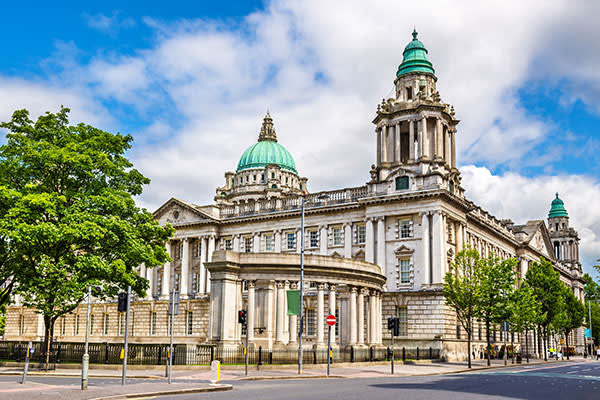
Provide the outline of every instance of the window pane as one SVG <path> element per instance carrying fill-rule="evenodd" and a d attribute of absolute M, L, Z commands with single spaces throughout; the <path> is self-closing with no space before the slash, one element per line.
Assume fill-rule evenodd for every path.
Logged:
<path fill-rule="evenodd" d="M 408 176 L 402 176 L 404 177 L 400 177 L 396 178 L 395 182 L 396 184 L 396 190 L 405 190 L 409 188 L 409 180 Z"/>
<path fill-rule="evenodd" d="M 399 319 L 400 326 L 399 327 L 399 335 L 402 336 L 406 336 L 408 335 L 407 330 L 408 325 L 407 320 L 407 307 L 398 307 L 397 310 L 397 316 Z"/>
<path fill-rule="evenodd" d="M 408 260 L 400 260 L 400 282 L 403 283 L 410 283 L 410 261 Z"/>

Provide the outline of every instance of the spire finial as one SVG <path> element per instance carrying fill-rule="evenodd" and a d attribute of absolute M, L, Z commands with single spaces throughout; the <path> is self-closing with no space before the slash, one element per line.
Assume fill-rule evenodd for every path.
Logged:
<path fill-rule="evenodd" d="M 417 40 L 418 31 L 417 33 L 416 28 L 415 26 L 412 33 L 413 39 L 413 40 Z"/>
<path fill-rule="evenodd" d="M 272 117 L 271 117 L 268 109 L 263 121 L 263 123 L 259 135 L 258 141 L 272 141 L 276 142 L 277 141 L 275 129 L 274 129 Z"/>
<path fill-rule="evenodd" d="M 559 194 L 557 191 L 556 193 L 556 197 L 558 200 L 559 196 Z"/>

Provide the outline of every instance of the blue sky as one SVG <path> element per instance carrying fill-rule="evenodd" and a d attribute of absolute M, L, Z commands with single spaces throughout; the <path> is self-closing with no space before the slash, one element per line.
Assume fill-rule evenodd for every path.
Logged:
<path fill-rule="evenodd" d="M 586 1 L 527 2 L 516 9 L 501 1 L 483 4 L 476 1 L 457 4 L 426 1 L 415 4 L 389 0 L 336 2 L 275 0 L 263 2 L 112 1 L 5 4 L 0 19 L 0 33 L 4 39 L 5 55 L 0 60 L 0 117 L 5 121 L 14 109 L 26 107 L 35 115 L 64 104 L 72 109 L 72 121 L 85 121 L 108 130 L 134 134 L 136 145 L 129 156 L 153 182 L 138 202 L 152 210 L 173 195 L 200 204 L 210 202 L 226 171 L 234 169 L 240 154 L 255 141 L 264 111 L 270 108 L 280 140 L 294 156 L 301 175 L 309 177 L 309 189 L 316 190 L 362 185 L 367 179 L 375 148 L 371 122 L 377 104 L 393 87 L 394 74 L 415 25 L 434 65 L 442 99 L 454 105 L 459 119 L 458 156 L 468 197 L 499 217 L 522 222 L 529 219 L 545 219 L 554 192 L 560 192 L 575 227 L 579 230 L 586 271 L 600 254 L 600 210 L 596 210 L 600 193 L 599 173 L 600 127 L 600 31 L 589 15 L 600 15 L 600 6 Z"/>

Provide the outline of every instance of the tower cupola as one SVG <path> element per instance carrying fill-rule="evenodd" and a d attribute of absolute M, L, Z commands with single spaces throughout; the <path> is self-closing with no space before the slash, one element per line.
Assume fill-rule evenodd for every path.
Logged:
<path fill-rule="evenodd" d="M 428 59 L 428 51 L 422 42 L 417 39 L 418 32 L 414 29 L 412 34 L 413 38 L 405 48 L 403 52 L 403 60 L 398 68 L 397 77 L 412 72 L 417 72 L 434 74 L 434 69 L 431 62 Z"/>
<path fill-rule="evenodd" d="M 559 198 L 559 194 L 557 192 L 555 198 L 552 202 L 550 211 L 547 218 L 568 217 L 568 214 L 564 206 L 564 202 Z"/>

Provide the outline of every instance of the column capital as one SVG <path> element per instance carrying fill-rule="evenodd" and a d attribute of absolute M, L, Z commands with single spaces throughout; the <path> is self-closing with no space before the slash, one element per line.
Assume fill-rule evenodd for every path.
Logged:
<path fill-rule="evenodd" d="M 352 226 L 352 222 L 344 222 L 342 225 L 343 228 L 350 227 Z"/>
<path fill-rule="evenodd" d="M 381 222 L 385 220 L 385 216 L 378 216 L 374 218 L 377 222 Z"/>
<path fill-rule="evenodd" d="M 276 287 L 279 289 L 283 289 L 284 287 L 284 281 L 277 281 L 276 283 Z"/>
<path fill-rule="evenodd" d="M 350 286 L 350 290 L 349 288 L 350 293 L 352 293 L 356 294 L 358 292 L 358 288 L 354 286 Z"/>
<path fill-rule="evenodd" d="M 297 282 L 291 282 L 290 285 L 290 289 L 295 290 L 297 290 L 299 285 Z"/>
<path fill-rule="evenodd" d="M 247 284 L 248 289 L 253 288 L 257 287 L 256 286 L 256 281 L 254 280 L 249 280 L 248 279 Z"/>
<path fill-rule="evenodd" d="M 369 216 L 371 217 L 366 217 L 365 220 L 365 222 L 373 222 L 375 218 L 376 217 L 373 217 Z"/>
<path fill-rule="evenodd" d="M 318 225 L 318 229 L 320 230 L 329 228 L 328 227 L 328 225 L 326 224 L 322 224 Z"/>
<path fill-rule="evenodd" d="M 369 289 L 362 287 L 358 289 L 359 296 L 360 295 L 362 296 L 369 295 Z"/>
<path fill-rule="evenodd" d="M 323 283 L 317 283 L 317 288 L 319 291 L 323 291 L 325 288 L 325 284 Z"/>
<path fill-rule="evenodd" d="M 422 211 L 417 214 L 422 217 L 422 216 L 426 216 L 431 215 L 431 212 L 429 211 Z"/>
<path fill-rule="evenodd" d="M 334 284 L 329 284 L 329 291 L 334 291 L 334 293 L 336 289 L 336 285 Z"/>
<path fill-rule="evenodd" d="M 274 231 L 273 229 L 273 234 L 282 234 L 283 230 L 281 229 L 275 229 Z"/>

